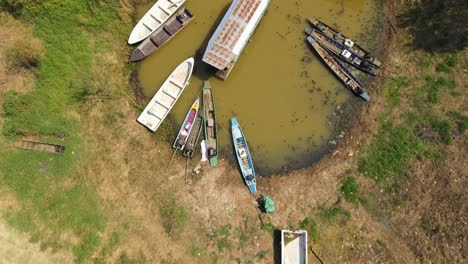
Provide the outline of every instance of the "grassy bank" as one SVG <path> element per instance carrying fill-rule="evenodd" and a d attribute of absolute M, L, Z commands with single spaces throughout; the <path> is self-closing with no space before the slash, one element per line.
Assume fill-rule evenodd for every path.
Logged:
<path fill-rule="evenodd" d="M 102 77 L 94 70 L 99 63 L 96 59 L 96 55 L 112 47 L 115 40 L 120 38 L 127 29 L 120 24 L 119 14 L 120 4 L 114 1 L 58 1 L 50 0 L 39 3 L 32 1 L 2 1 L 0 7 L 14 16 L 25 25 L 32 25 L 34 35 L 41 40 L 44 54 L 30 55 L 23 51 L 12 48 L 8 51 L 8 64 L 29 69 L 34 72 L 36 79 L 33 89 L 27 92 L 3 91 L 3 123 L 2 134 L 6 141 L 13 141 L 25 137 L 66 145 L 66 150 L 63 156 L 1 148 L 0 153 L 1 184 L 13 192 L 20 203 L 19 207 L 8 211 L 7 220 L 20 230 L 30 233 L 34 242 L 39 241 L 43 249 L 71 249 L 79 263 L 89 258 L 100 244 L 102 239 L 100 233 L 104 231 L 107 219 L 106 206 L 97 197 L 93 187 L 80 180 L 81 175 L 76 170 L 78 165 L 86 160 L 86 146 L 80 131 L 84 105 L 95 97 L 109 92 L 99 84 Z M 16 47 L 22 47 L 20 41 Z"/>

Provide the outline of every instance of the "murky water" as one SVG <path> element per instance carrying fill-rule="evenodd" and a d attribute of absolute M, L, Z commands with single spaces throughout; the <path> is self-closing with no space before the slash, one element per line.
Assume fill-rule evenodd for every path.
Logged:
<path fill-rule="evenodd" d="M 295 169 L 309 165 L 325 149 L 331 133 L 328 118 L 335 108 L 353 96 L 332 74 L 319 60 L 306 43 L 303 31 L 307 25 L 306 16 L 315 16 L 330 25 L 334 25 L 351 37 L 356 39 L 372 16 L 373 0 L 271 0 L 267 12 L 227 80 L 223 81 L 206 73 L 207 68 L 199 61 L 189 85 L 171 113 L 177 121 L 181 122 L 194 99 L 201 91 L 202 80 L 209 77 L 214 90 L 220 137 L 219 141 L 222 146 L 231 148 L 229 120 L 234 116 L 238 118 L 249 143 L 257 170 L 263 175 L 286 168 Z M 139 69 L 139 79 L 145 95 L 151 97 L 175 67 L 186 58 L 192 56 L 200 58 L 204 51 L 206 43 L 230 4 L 230 0 L 188 0 L 186 6 L 196 17 L 190 24 L 164 47 L 141 62 Z M 138 17 L 142 16 L 153 3 L 138 6 Z M 225 155 L 233 155 L 228 150 Z M 344 5 L 344 12 L 342 12 L 342 1 Z"/>

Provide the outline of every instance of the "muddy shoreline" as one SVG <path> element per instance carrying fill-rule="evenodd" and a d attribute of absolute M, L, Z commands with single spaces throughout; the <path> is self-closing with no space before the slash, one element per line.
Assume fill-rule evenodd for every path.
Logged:
<path fill-rule="evenodd" d="M 369 92 L 371 96 L 371 101 L 366 103 L 356 96 L 352 95 L 343 103 L 337 105 L 335 109 L 327 118 L 327 122 L 330 127 L 331 133 L 325 144 L 320 147 L 316 150 L 300 159 L 295 158 L 293 166 L 283 166 L 281 169 L 273 170 L 264 164 L 256 164 L 257 172 L 262 176 L 286 175 L 292 172 L 299 171 L 312 168 L 320 165 L 321 161 L 328 158 L 331 154 L 348 145 L 348 139 L 358 136 L 354 132 L 356 127 L 360 125 L 362 118 L 365 118 L 369 104 L 376 103 L 372 100 L 380 87 L 385 74 L 386 50 L 386 43 L 388 43 L 388 33 L 391 29 L 385 19 L 388 12 L 386 4 L 381 0 L 376 0 L 374 8 L 374 18 L 368 19 L 373 23 L 357 38 L 359 43 L 365 43 L 365 46 L 380 58 L 383 64 L 379 76 L 375 77 L 370 76 L 364 73 L 353 70 Z M 133 93 L 139 108 L 143 109 L 145 104 L 150 98 L 144 95 L 143 88 L 140 84 L 138 70 L 141 65 L 137 65 L 132 72 L 129 81 L 132 87 Z M 221 159 L 226 160 L 233 168 L 237 168 L 237 164 L 230 145 L 220 147 L 219 151 Z M 172 140 L 169 135 L 171 131 L 176 134 L 178 125 L 172 114 L 168 114 L 167 121 L 170 131 L 166 131 L 162 137 L 162 139 L 170 144 Z M 198 152 L 192 160 L 196 160 L 202 156 Z M 312 49 L 307 56 L 315 56 Z M 133 17 L 136 18 L 136 9 L 135 7 Z M 255 150 L 253 150 L 251 155 L 255 156 Z M 377 34 L 380 38 L 374 38 Z"/>

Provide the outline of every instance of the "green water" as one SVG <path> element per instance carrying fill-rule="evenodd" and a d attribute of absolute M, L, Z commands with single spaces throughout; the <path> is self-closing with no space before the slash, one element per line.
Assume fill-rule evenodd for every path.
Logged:
<path fill-rule="evenodd" d="M 198 60 L 190 83 L 170 114 L 180 123 L 194 99 L 201 92 L 202 80 L 209 78 L 213 87 L 219 127 L 219 143 L 224 149 L 220 158 L 232 159 L 229 121 L 231 117 L 237 117 L 249 143 L 256 168 L 259 173 L 264 175 L 283 169 L 295 169 L 309 165 L 326 151 L 332 128 L 328 118 L 337 107 L 354 97 L 319 60 L 305 41 L 304 29 L 307 25 L 306 16 L 314 16 L 338 28 L 355 40 L 368 28 L 375 2 L 368 0 L 344 0 L 344 12 L 340 0 L 271 0 L 267 11 L 227 80 L 223 81 L 215 77 L 201 61 L 206 44 L 231 1 L 221 0 L 188 0 L 185 5 L 194 15 L 194 20 L 181 32 L 164 47 L 141 62 L 138 69 L 139 83 L 149 100 L 175 67 L 188 57 L 194 56 Z M 138 19 L 146 12 L 153 3 L 138 6 L 137 12 Z"/>

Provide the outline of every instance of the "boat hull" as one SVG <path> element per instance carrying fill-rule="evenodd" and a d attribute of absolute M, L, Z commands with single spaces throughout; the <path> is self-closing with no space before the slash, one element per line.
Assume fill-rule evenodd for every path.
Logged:
<path fill-rule="evenodd" d="M 173 144 L 173 148 L 177 149 L 182 150 L 184 149 L 192 130 L 194 126 L 199 109 L 199 99 L 197 96 L 197 98 L 189 110 L 183 123 Z"/>
<path fill-rule="evenodd" d="M 371 63 L 377 67 L 381 67 L 381 62 L 373 56 L 369 52 L 341 33 L 321 21 L 311 17 L 308 18 L 309 23 L 313 25 L 328 37 L 333 39 L 341 44 L 346 46 L 352 51 L 370 63 Z"/>
<path fill-rule="evenodd" d="M 129 62 L 135 62 L 141 60 L 159 49 L 168 42 L 179 32 L 193 20 L 193 16 L 189 10 L 185 8 L 181 9 L 177 13 L 170 17 L 168 21 L 161 27 L 155 31 L 147 38 L 142 42 L 141 42 L 131 55 Z"/>
<path fill-rule="evenodd" d="M 203 121 L 203 117 L 199 110 L 198 115 L 193 126 L 192 132 L 190 134 L 186 144 L 182 155 L 190 158 L 193 157 L 202 131 Z"/>
<path fill-rule="evenodd" d="M 348 49 L 343 45 L 330 38 L 319 31 L 310 28 L 306 28 L 306 33 L 311 36 L 325 48 L 333 53 L 338 57 L 353 66 L 362 71 L 370 74 L 374 76 L 378 75 L 378 70 L 371 64 L 366 61 L 355 53 Z"/>
<path fill-rule="evenodd" d="M 137 119 L 137 121 L 152 131 L 155 132 L 167 116 L 188 84 L 193 71 L 194 61 L 192 57 L 183 62 L 174 70 L 156 93 Z"/>
<path fill-rule="evenodd" d="M 235 150 L 236 157 L 244 180 L 248 187 L 251 193 L 256 193 L 256 175 L 253 163 L 251 156 L 246 139 L 240 126 L 238 123 L 236 118 L 231 118 L 231 125 L 233 142 Z"/>
<path fill-rule="evenodd" d="M 337 58 L 329 51 L 322 47 L 313 37 L 309 36 L 306 39 L 321 58 L 322 60 L 337 77 L 352 91 L 363 99 L 367 101 L 369 100 L 369 96 L 363 87 L 353 75 L 347 70 L 345 66 L 341 64 Z"/>
<path fill-rule="evenodd" d="M 176 11 L 186 0 L 158 0 L 147 12 L 140 20 L 134 28 L 131 33 L 128 40 L 128 44 L 132 45 L 137 43 L 145 39 L 152 33 L 161 27 Z"/>
<path fill-rule="evenodd" d="M 217 166 L 218 160 L 218 142 L 217 127 L 215 107 L 213 94 L 212 89 L 209 82 L 205 81 L 202 91 L 203 97 L 204 132 L 205 138 L 205 143 L 207 148 L 207 152 L 210 166 L 214 167 Z"/>

